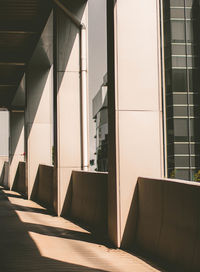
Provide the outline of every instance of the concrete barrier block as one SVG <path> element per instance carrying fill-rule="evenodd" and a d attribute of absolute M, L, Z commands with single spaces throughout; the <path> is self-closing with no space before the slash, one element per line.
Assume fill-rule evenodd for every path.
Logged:
<path fill-rule="evenodd" d="M 78 171 L 73 171 L 72 176 L 72 197 L 70 213 L 71 216 L 96 231 L 105 233 L 107 230 L 107 173 L 90 172 Z"/>
<path fill-rule="evenodd" d="M 25 179 L 25 162 L 20 162 L 19 161 L 18 166 L 14 180 L 13 187 L 12 185 L 12 190 L 14 190 L 18 192 L 24 196 L 26 197 L 27 195 L 27 191 Z"/>

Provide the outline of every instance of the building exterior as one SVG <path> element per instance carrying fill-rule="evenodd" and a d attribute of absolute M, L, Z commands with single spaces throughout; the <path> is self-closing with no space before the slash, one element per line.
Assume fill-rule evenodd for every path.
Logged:
<path fill-rule="evenodd" d="M 107 82 L 107 75 L 104 76 L 104 81 L 102 85 L 93 100 L 93 115 L 94 121 L 96 125 L 96 135 L 94 136 L 96 140 L 96 153 L 95 151 L 96 159 L 97 171 L 107 172 L 108 170 L 108 113 Z"/>
<path fill-rule="evenodd" d="M 199 46 L 199 1 L 179 0 L 162 1 L 158 0 L 119 0 L 107 1 L 107 58 L 108 72 L 100 89 L 93 101 L 93 113 L 97 126 L 97 169 L 108 173 L 89 173 L 88 93 L 88 4 L 86 0 L 73 1 L 69 0 L 40 1 L 8 0 L 0 9 L 0 75 L 0 106 L 10 110 L 10 150 L 8 187 L 12 189 L 16 182 L 23 180 L 24 191 L 29 199 L 33 199 L 38 192 L 40 200 L 49 205 L 58 215 L 69 214 L 89 224 L 95 223 L 97 228 L 99 221 L 95 219 L 96 209 L 100 210 L 102 229 L 106 229 L 106 234 L 115 246 L 120 247 L 124 240 L 130 241 L 128 233 L 134 224 L 130 219 L 130 214 L 136 212 L 132 207 L 137 191 L 139 177 L 147 177 L 153 184 L 165 178 L 174 178 L 199 181 L 199 141 Z M 157 199 L 161 199 L 163 185 L 158 188 L 159 195 Z M 154 230 L 149 216 L 149 229 Z M 139 193 L 146 192 L 143 186 Z M 87 207 L 87 212 L 83 212 L 83 207 Z M 25 16 L 28 9 L 30 16 Z M 131 221 L 131 228 L 126 226 Z M 19 3 L 25 10 L 19 8 Z"/>
<path fill-rule="evenodd" d="M 167 1 L 163 3 L 164 7 L 164 26 L 165 66 L 166 113 L 167 151 L 168 176 L 189 180 L 197 180 L 199 173 L 199 124 L 199 51 L 198 47 L 199 41 L 199 1 Z"/>
<path fill-rule="evenodd" d="M 104 75 L 107 71 L 107 16 L 106 12 L 107 0 L 95 1 L 97 0 L 89 0 L 88 3 L 88 76 L 88 81 L 89 103 L 89 136 L 90 162 L 91 160 L 90 167 L 90 171 L 95 171 L 96 167 L 96 156 L 94 153 L 96 152 L 96 140 L 94 137 L 96 130 L 96 125 L 93 120 L 93 105 L 92 101 L 102 83 L 102 79 Z M 93 166 L 91 163 L 95 163 Z"/>

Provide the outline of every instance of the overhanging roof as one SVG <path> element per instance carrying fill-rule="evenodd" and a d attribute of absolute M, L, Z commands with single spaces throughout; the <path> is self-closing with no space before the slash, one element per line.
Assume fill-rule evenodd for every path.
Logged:
<path fill-rule="evenodd" d="M 32 54 L 38 39 L 52 8 L 52 0 L 0 0 L 0 107 L 9 107 L 11 104 L 16 91 L 19 85 L 26 68 L 28 62 Z"/>

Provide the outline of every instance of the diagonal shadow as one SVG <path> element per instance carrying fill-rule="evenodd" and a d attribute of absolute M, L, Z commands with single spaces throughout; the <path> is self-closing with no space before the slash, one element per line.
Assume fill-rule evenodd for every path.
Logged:
<path fill-rule="evenodd" d="M 56 64 L 56 68 L 57 72 L 60 72 L 58 77 L 57 78 L 57 91 L 58 93 L 63 79 L 64 73 L 66 70 L 67 65 L 73 49 L 74 43 L 76 38 L 79 33 L 79 31 L 78 27 L 71 22 L 71 21 L 61 9 L 57 8 L 56 11 L 57 16 L 56 17 L 56 36 L 56 45 L 57 49 Z M 78 0 L 76 1 L 72 0 L 68 0 L 66 1 L 61 1 L 64 6 L 74 14 L 75 14 L 77 18 L 81 21 L 81 20 L 83 16 L 87 0 Z"/>
<path fill-rule="evenodd" d="M 25 223 L 21 222 L 15 211 L 13 210 L 12 206 L 2 191 L 2 188 L 0 188 L 0 222 L 1 220 L 0 229 L 1 236 L 0 251 L 0 271 L 7 272 L 22 272 L 33 271 L 53 272 L 66 271 L 73 272 L 71 271 L 94 272 L 106 272 L 105 270 L 97 269 L 84 266 L 73 263 L 59 261 L 49 258 L 42 256 L 39 250 L 33 240 L 28 233 L 30 225 Z"/>
<path fill-rule="evenodd" d="M 137 257 L 142 260 L 144 261 L 156 269 L 157 269 L 162 272 L 173 271 L 165 268 L 168 266 L 163 262 L 154 256 L 150 256 L 149 252 L 148 254 L 142 249 L 137 245 L 137 233 L 139 228 L 138 223 L 140 219 L 139 208 L 139 186 L 138 181 L 139 183 L 140 178 L 138 178 L 134 191 L 127 219 L 123 235 L 122 237 L 121 248 L 130 254 Z"/>
<path fill-rule="evenodd" d="M 12 204 L 13 209 L 16 211 L 30 212 L 35 213 L 47 215 L 51 215 L 53 216 L 56 215 L 47 209 L 43 208 L 39 208 L 31 207 L 23 206 L 15 204 Z M 13 196 L 8 194 L 7 192 L 6 195 L 6 196 L 10 197 L 14 197 Z M 21 197 L 20 195 L 19 198 Z"/>
<path fill-rule="evenodd" d="M 77 240 L 103 245 L 109 248 L 113 247 L 111 243 L 108 241 L 107 237 L 105 237 L 101 234 L 95 232 L 91 232 L 91 230 L 86 226 L 84 226 L 78 222 L 70 218 L 70 221 L 91 233 L 88 233 L 60 228 L 56 228 L 48 226 L 37 224 L 30 224 L 28 223 L 26 224 L 29 231 L 44 235 L 57 237 L 62 238 Z M 55 212 L 54 214 L 50 209 L 30 207 L 14 204 L 12 204 L 12 209 L 16 211 L 29 212 L 47 215 L 55 216 Z M 8 197 L 12 197 L 21 198 L 21 196 L 19 195 L 13 195 L 6 192 L 3 193 Z"/>
<path fill-rule="evenodd" d="M 27 114 L 29 118 L 29 128 L 27 131 L 27 138 L 28 138 L 39 107 L 42 96 L 50 74 L 51 67 L 53 64 L 53 14 L 51 13 L 48 18 L 45 26 L 36 47 L 30 60 L 27 68 L 26 77 L 27 104 Z"/>

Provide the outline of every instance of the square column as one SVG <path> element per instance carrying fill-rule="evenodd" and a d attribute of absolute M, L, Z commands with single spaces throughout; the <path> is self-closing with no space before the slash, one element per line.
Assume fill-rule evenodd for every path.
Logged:
<path fill-rule="evenodd" d="M 38 169 L 40 164 L 48 165 L 52 166 L 53 137 L 53 15 L 51 14 L 45 27 L 29 64 L 26 76 L 26 109 L 25 116 L 26 126 L 27 160 L 26 177 L 28 185 L 28 196 L 30 199 L 37 179 Z"/>
<path fill-rule="evenodd" d="M 109 115 L 109 150 L 110 158 L 108 204 L 109 213 L 108 217 L 109 223 L 109 236 L 116 246 L 120 246 L 121 241 L 128 239 L 126 231 L 128 222 L 128 218 L 135 188 L 136 183 L 139 176 L 152 177 L 163 177 L 163 147 L 162 124 L 161 81 L 161 71 L 159 19 L 159 1 L 149 0 L 136 1 L 130 0 L 125 1 L 119 0 L 108 4 L 108 30 L 108 65 Z M 112 39 L 109 35 L 114 35 Z"/>
<path fill-rule="evenodd" d="M 18 182 L 17 179 L 17 172 L 19 168 L 19 164 L 20 162 L 24 162 L 25 156 L 24 158 L 25 155 L 24 150 L 25 152 L 24 145 L 24 112 L 17 112 L 11 111 L 10 114 L 10 142 L 9 163 L 9 186 L 11 189 L 16 186 L 16 187 L 19 186 L 13 183 Z M 23 188 L 25 192 L 25 190 L 27 188 Z"/>
<path fill-rule="evenodd" d="M 57 47 L 57 57 L 56 55 L 57 63 L 57 110 L 57 154 L 58 198 L 58 213 L 61 215 L 71 177 L 72 170 L 81 170 L 82 166 L 82 146 L 81 123 L 81 88 L 80 65 L 80 28 L 73 23 L 62 10 L 58 8 L 56 11 L 56 23 L 57 37 L 56 41 Z M 87 29 L 87 5 L 74 4 L 74 10 L 72 12 L 80 21 L 84 23 Z"/>

